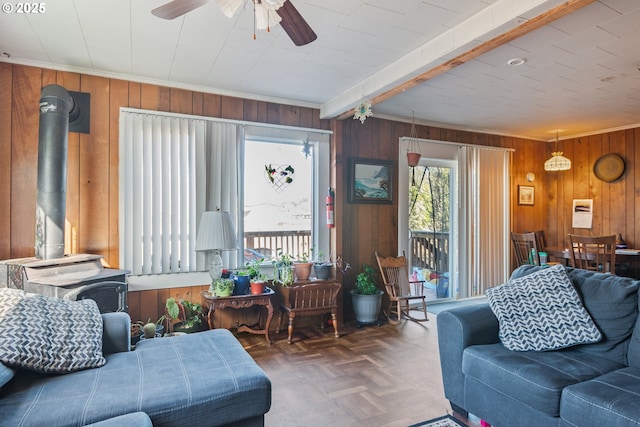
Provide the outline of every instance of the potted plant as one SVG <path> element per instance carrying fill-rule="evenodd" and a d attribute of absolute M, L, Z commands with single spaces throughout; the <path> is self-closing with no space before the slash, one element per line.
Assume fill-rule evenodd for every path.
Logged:
<path fill-rule="evenodd" d="M 251 275 L 249 269 L 244 269 L 236 272 L 233 276 L 233 280 L 235 287 L 233 293 L 235 295 L 243 295 L 247 294 L 249 290 L 250 282 Z"/>
<path fill-rule="evenodd" d="M 136 343 L 142 339 L 146 339 L 158 337 L 162 337 L 164 333 L 164 326 L 162 323 L 166 318 L 166 316 L 161 316 L 154 324 L 149 317 L 148 322 L 139 321 L 131 323 L 131 345 L 135 346 Z"/>
<path fill-rule="evenodd" d="M 222 278 L 216 279 L 213 283 L 213 294 L 218 297 L 226 297 L 231 296 L 234 292 L 235 284 L 233 279 L 229 278 L 225 278 L 221 277 Z M 212 293 L 211 290 L 210 288 L 210 293 Z"/>
<path fill-rule="evenodd" d="M 303 252 L 299 260 L 294 261 L 293 265 L 294 265 L 295 276 L 297 280 L 301 281 L 308 280 L 311 274 L 311 270 L 313 266 L 313 262 L 309 261 L 309 253 Z"/>
<path fill-rule="evenodd" d="M 172 321 L 168 322 L 169 328 L 173 330 L 173 332 L 180 332 L 189 333 L 201 331 L 203 325 L 204 311 L 200 304 L 184 300 L 177 301 L 173 298 L 168 298 L 165 305 L 165 308 L 168 315 L 172 320 L 179 320 L 181 321 L 172 325 Z"/>
<path fill-rule="evenodd" d="M 328 280 L 331 276 L 331 272 L 334 265 L 330 257 L 328 259 L 324 259 L 324 255 L 322 251 L 318 251 L 316 258 L 313 265 L 316 278 L 320 280 Z"/>
<path fill-rule="evenodd" d="M 289 286 L 293 283 L 294 279 L 293 270 L 293 262 L 291 256 L 282 252 L 281 250 L 278 250 L 278 254 L 276 258 L 272 262 L 274 269 L 274 282 L 283 286 Z"/>
<path fill-rule="evenodd" d="M 263 294 L 265 286 L 267 279 L 265 275 L 260 271 L 261 264 L 264 260 L 264 258 L 258 259 L 260 260 L 255 259 L 246 265 L 248 274 L 250 278 L 250 284 L 251 294 L 256 295 Z"/>
<path fill-rule="evenodd" d="M 364 264 L 362 272 L 357 275 L 356 289 L 351 290 L 351 295 L 354 313 L 357 321 L 362 324 L 377 323 L 381 307 L 383 291 L 378 288 L 375 282 L 375 271 L 371 266 Z"/>

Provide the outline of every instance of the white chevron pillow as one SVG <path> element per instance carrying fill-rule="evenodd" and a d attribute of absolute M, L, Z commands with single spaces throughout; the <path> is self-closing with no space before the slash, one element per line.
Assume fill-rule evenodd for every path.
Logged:
<path fill-rule="evenodd" d="M 603 337 L 583 305 L 562 264 L 551 267 L 545 268 L 525 276 L 487 290 L 486 292 L 490 307 L 498 319 L 500 340 L 506 348 L 515 351 L 539 351 L 560 349 L 580 344 L 599 342 Z"/>
<path fill-rule="evenodd" d="M 14 294 L 9 298 L 0 299 L 0 361 L 9 366 L 47 373 L 68 373 L 83 369 L 99 367 L 107 363 L 102 354 L 102 339 L 103 329 L 102 318 L 96 303 L 92 300 L 72 301 L 39 295 L 25 294 L 20 299 Z M 14 304 L 12 308 L 7 307 L 10 298 Z"/>

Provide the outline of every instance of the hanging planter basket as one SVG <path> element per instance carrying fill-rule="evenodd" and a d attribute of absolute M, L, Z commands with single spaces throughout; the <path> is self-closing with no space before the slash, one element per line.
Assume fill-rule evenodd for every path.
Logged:
<path fill-rule="evenodd" d="M 421 158 L 421 154 L 417 152 L 407 152 L 407 158 L 408 164 L 410 167 L 414 167 L 418 165 Z"/>
<path fill-rule="evenodd" d="M 408 165 L 413 168 L 417 166 L 421 158 L 421 154 L 419 149 L 419 145 L 417 141 L 417 133 L 415 125 L 415 119 L 412 114 L 412 123 L 410 131 L 410 137 L 407 152 L 407 157 Z"/>

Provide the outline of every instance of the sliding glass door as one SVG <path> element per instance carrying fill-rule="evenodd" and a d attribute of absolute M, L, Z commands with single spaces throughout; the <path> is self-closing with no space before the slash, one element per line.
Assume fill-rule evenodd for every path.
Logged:
<path fill-rule="evenodd" d="M 410 263 L 410 273 L 413 279 L 425 281 L 425 293 L 430 301 L 438 301 L 482 296 L 487 288 L 503 283 L 507 277 L 509 246 L 508 234 L 509 226 L 509 183 L 508 176 L 510 156 L 508 148 L 475 146 L 428 140 L 401 138 L 399 146 L 399 164 L 398 251 L 406 253 Z M 422 154 L 420 162 L 413 168 L 408 166 L 406 154 L 410 144 Z"/>

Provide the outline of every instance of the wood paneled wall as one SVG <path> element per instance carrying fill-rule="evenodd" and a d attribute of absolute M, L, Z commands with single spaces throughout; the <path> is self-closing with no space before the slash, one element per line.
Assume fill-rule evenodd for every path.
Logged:
<path fill-rule="evenodd" d="M 640 163 L 640 149 L 636 149 L 636 142 L 640 140 L 640 127 L 584 137 L 570 139 L 560 142 L 560 148 L 568 158 L 572 160 L 572 168 L 568 171 L 549 173 L 547 196 L 549 206 L 547 222 L 550 245 L 557 246 L 568 246 L 567 234 L 598 235 L 621 234 L 629 246 L 636 248 L 640 247 L 640 182 L 640 174 L 637 167 Z M 621 178 L 611 183 L 601 181 L 594 175 L 593 168 L 595 163 L 603 154 L 616 153 L 625 160 L 625 171 Z M 591 229 L 572 229 L 572 199 L 593 199 L 593 225 Z"/>
<path fill-rule="evenodd" d="M 354 266 L 343 279 L 345 293 L 353 289 L 356 275 L 363 263 L 375 264 L 374 251 L 392 255 L 397 249 L 397 181 L 393 183 L 394 205 L 349 204 L 347 195 L 348 159 L 354 157 L 392 160 L 397 169 L 399 138 L 410 134 L 410 124 L 369 117 L 364 124 L 350 119 L 339 121 L 320 120 L 318 110 L 237 98 L 47 69 L 0 63 L 0 142 L 0 207 L 0 259 L 33 256 L 37 165 L 38 104 L 41 88 L 48 84 L 57 83 L 72 91 L 90 92 L 91 96 L 91 131 L 90 135 L 70 134 L 67 200 L 67 252 L 102 254 L 109 265 L 118 267 L 118 116 L 120 107 L 128 107 L 332 130 L 332 185 L 336 190 L 336 227 L 332 231 L 332 250 Z M 640 246 L 640 224 L 636 218 L 640 205 L 636 190 L 640 183 L 640 174 L 634 173 L 640 154 L 634 145 L 640 138 L 640 128 L 563 141 L 558 146 L 573 163 L 571 171 L 551 173 L 543 171 L 543 165 L 555 145 L 524 139 L 417 125 L 418 138 L 513 148 L 511 175 L 512 229 L 518 231 L 546 229 L 550 245 L 562 245 L 568 232 L 591 234 L 621 233 L 630 245 Z M 627 168 L 622 178 L 614 183 L 604 183 L 596 179 L 592 171 L 593 163 L 601 154 L 615 151 L 625 158 Z M 594 227 L 590 230 L 572 230 L 571 225 L 571 201 L 575 198 L 594 198 Z M 535 191 L 535 206 L 517 206 L 517 185 L 534 185 Z M 525 178 L 528 171 L 535 174 L 535 181 L 529 184 Z M 148 317 L 144 308 L 140 308 L 136 317 Z"/>
<path fill-rule="evenodd" d="M 107 265 L 118 268 L 118 149 L 119 111 L 121 107 L 127 107 L 311 128 L 329 129 L 330 122 L 319 118 L 319 110 L 230 97 L 120 80 L 4 63 L 0 63 L 0 96 L 3 101 L 0 105 L 0 206 L 4 207 L 0 211 L 0 260 L 34 256 L 35 210 L 37 187 L 37 157 L 39 114 L 38 106 L 42 87 L 51 84 L 58 84 L 71 91 L 89 92 L 91 96 L 90 134 L 69 133 L 67 200 L 66 253 L 89 253 L 103 255 Z"/>
<path fill-rule="evenodd" d="M 483 134 L 417 125 L 418 138 L 513 148 L 510 174 L 511 188 L 511 229 L 520 232 L 546 229 L 549 246 L 565 245 L 567 233 L 590 234 L 612 234 L 620 232 L 630 245 L 640 246 L 640 220 L 636 220 L 636 212 L 640 213 L 640 200 L 636 194 L 636 188 L 640 187 L 640 174 L 635 174 L 634 165 L 640 163 L 640 150 L 634 150 L 635 142 L 640 140 L 640 128 L 563 141 L 557 146 L 573 163 L 572 170 L 565 172 L 544 172 L 544 163 L 555 149 L 555 144 L 512 137 Z M 335 139 L 336 186 L 337 244 L 336 252 L 351 263 L 353 269 L 346 274 L 343 281 L 345 292 L 354 288 L 355 277 L 364 263 L 375 266 L 374 250 L 386 255 L 395 254 L 398 245 L 397 182 L 393 183 L 394 201 L 393 205 L 348 204 L 348 157 L 360 157 L 393 160 L 395 169 L 398 164 L 398 139 L 410 134 L 410 125 L 371 117 L 363 124 L 358 121 L 350 120 L 334 123 Z M 609 152 L 620 153 L 628 165 L 622 179 L 612 183 L 602 183 L 593 175 L 593 164 L 598 157 Z M 571 206 L 573 198 L 594 198 L 594 224 L 591 230 L 571 229 Z M 533 206 L 517 205 L 517 185 L 532 185 L 535 189 L 535 202 Z M 528 182 L 525 177 L 531 171 L 535 176 L 534 182 Z"/>

